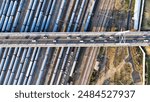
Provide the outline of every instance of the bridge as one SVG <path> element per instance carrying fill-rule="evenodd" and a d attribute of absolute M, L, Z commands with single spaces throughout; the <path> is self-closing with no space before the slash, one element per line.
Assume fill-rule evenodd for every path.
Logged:
<path fill-rule="evenodd" d="M 150 32 L 135 32 L 126 31 L 122 32 L 40 32 L 35 32 L 29 33 L 31 32 L 19 33 L 0 33 L 0 47 L 91 47 L 110 46 L 149 46 L 150 44 Z"/>

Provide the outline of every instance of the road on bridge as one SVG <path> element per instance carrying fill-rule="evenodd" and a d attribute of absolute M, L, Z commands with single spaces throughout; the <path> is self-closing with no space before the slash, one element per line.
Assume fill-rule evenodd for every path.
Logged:
<path fill-rule="evenodd" d="M 47 33 L 1 33 L 0 36 L 0 47 L 89 47 L 94 46 L 92 47 L 105 46 L 149 46 L 150 44 L 150 32 L 67 32 L 51 32 Z"/>

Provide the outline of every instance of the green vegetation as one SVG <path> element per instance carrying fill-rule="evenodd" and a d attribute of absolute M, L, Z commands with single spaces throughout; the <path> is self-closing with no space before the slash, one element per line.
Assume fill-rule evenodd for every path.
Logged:
<path fill-rule="evenodd" d="M 127 48 L 125 47 L 119 47 L 117 52 L 117 48 L 116 50 L 116 54 L 117 53 L 115 56 L 114 65 L 116 67 L 124 60 L 127 55 Z"/>
<path fill-rule="evenodd" d="M 95 85 L 99 77 L 99 72 L 95 70 L 94 70 L 91 77 L 89 85 L 90 84 L 91 85 Z"/>
<path fill-rule="evenodd" d="M 101 58 L 102 54 L 103 56 L 105 52 L 105 48 L 103 47 L 101 47 L 99 51 L 98 58 Z"/>
<path fill-rule="evenodd" d="M 146 63 L 147 73 L 148 77 L 147 75 L 148 79 L 148 84 L 150 84 L 150 57 L 149 55 L 146 59 Z"/>
<path fill-rule="evenodd" d="M 143 72 L 142 63 L 143 59 L 143 55 L 141 49 L 140 51 L 139 47 L 135 47 L 131 48 L 132 50 L 131 49 L 131 53 L 133 60 L 133 62 L 135 66 L 135 70 L 139 72 L 141 75 L 142 77 Z"/>
<path fill-rule="evenodd" d="M 131 64 L 125 64 L 123 70 L 122 68 L 119 74 L 118 72 L 114 74 L 114 84 L 117 85 L 121 84 L 128 85 L 133 84 L 132 77 L 131 78 L 132 69 L 130 65 Z"/>

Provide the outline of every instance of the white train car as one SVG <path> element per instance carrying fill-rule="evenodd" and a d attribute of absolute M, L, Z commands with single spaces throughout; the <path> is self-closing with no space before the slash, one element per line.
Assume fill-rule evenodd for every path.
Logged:
<path fill-rule="evenodd" d="M 135 0 L 134 14 L 134 29 L 137 30 L 139 29 L 140 19 L 141 5 L 141 1 L 143 0 Z"/>

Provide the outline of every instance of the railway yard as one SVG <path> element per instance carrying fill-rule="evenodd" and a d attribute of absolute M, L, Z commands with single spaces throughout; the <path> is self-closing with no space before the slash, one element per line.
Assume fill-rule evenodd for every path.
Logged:
<path fill-rule="evenodd" d="M 12 48 L 0 48 L 0 85 L 115 85 L 138 85 L 143 84 L 143 56 L 142 52 L 139 47 L 26 47 Z M 120 0 L 0 0 L 0 32 L 105 32 L 124 31 L 129 30 L 134 31 L 133 24 L 134 22 L 132 18 L 134 13 L 134 6 L 135 0 Z"/>

